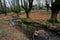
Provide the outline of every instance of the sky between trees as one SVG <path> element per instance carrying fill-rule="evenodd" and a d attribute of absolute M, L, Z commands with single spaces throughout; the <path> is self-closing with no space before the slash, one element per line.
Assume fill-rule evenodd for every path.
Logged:
<path fill-rule="evenodd" d="M 36 2 L 38 1 L 42 4 L 45 5 L 45 0 L 35 0 L 33 1 L 33 5 L 39 4 Z M 6 6 L 9 7 L 10 6 L 8 2 L 8 0 L 7 0 L 6 1 Z M 48 1 L 48 4 L 50 4 L 51 7 L 51 3 L 50 0 L 46 0 Z M 19 0 L 20 4 L 21 6 L 21 0 Z M 54 1 L 56 0 L 52 0 Z M 2 1 L 3 3 L 3 0 Z M 9 0 L 10 1 L 12 0 Z"/>

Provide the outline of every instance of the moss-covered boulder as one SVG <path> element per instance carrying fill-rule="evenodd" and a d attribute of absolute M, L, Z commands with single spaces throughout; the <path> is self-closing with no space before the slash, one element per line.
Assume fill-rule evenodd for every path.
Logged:
<path fill-rule="evenodd" d="M 31 24 L 33 21 L 29 18 L 21 18 L 22 22 L 26 24 Z"/>

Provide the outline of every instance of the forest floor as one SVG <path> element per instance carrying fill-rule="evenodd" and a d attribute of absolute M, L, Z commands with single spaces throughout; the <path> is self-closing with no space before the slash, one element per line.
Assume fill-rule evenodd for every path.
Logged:
<path fill-rule="evenodd" d="M 10 17 L 14 15 L 15 16 L 17 15 L 15 14 L 11 13 L 6 16 L 3 15 L 5 14 L 1 14 L 0 17 L 0 40 L 30 40 L 25 36 L 27 35 L 23 35 L 25 34 L 19 31 L 13 27 L 12 26 L 14 25 L 10 25 L 9 20 L 12 18 Z M 43 11 L 33 11 L 35 12 L 30 12 L 30 15 L 29 15 L 32 20 L 40 22 L 40 21 L 44 22 L 42 21 L 46 21 L 50 19 L 51 13 Z M 20 17 L 25 18 L 26 18 L 26 14 L 23 12 L 20 16 Z M 59 12 L 57 19 L 58 18 L 59 23 L 60 21 L 60 14 Z"/>
<path fill-rule="evenodd" d="M 37 11 L 33 11 L 29 13 L 29 15 L 32 20 L 41 21 L 45 21 L 49 20 L 51 16 L 51 12 L 47 12 L 46 10 L 41 11 L 39 10 Z M 26 18 L 26 15 L 23 11 L 22 14 L 21 13 L 20 17 Z M 60 12 L 59 11 L 57 18 L 59 22 L 60 20 Z"/>
<path fill-rule="evenodd" d="M 20 29 L 18 32 L 18 30 L 13 27 L 14 26 L 9 23 L 10 17 L 6 16 L 4 18 L 4 16 L 0 18 L 0 40 L 29 40 L 24 33 L 23 34 Z"/>

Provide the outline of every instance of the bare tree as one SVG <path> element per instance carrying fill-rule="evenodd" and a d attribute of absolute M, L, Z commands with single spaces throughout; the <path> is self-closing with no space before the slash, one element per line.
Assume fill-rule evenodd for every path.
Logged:
<path fill-rule="evenodd" d="M 45 0 L 46 4 L 47 11 L 49 11 L 49 7 L 50 9 L 48 2 L 48 0 Z"/>
<path fill-rule="evenodd" d="M 60 0 L 55 0 L 55 2 L 52 1 L 54 0 L 51 0 L 51 6 L 52 4 L 51 10 L 52 14 L 51 12 L 51 20 L 49 21 L 54 22 L 58 22 L 57 17 L 58 11 L 60 11 Z"/>
<path fill-rule="evenodd" d="M 39 9 L 42 9 L 41 4 L 41 0 L 36 0 L 38 4 Z"/>
<path fill-rule="evenodd" d="M 8 1 L 10 5 L 12 12 L 15 12 L 19 18 L 19 14 L 18 14 L 21 10 L 20 9 L 20 5 L 19 0 L 10 0 L 12 1 Z"/>
<path fill-rule="evenodd" d="M 8 2 L 10 6 L 10 10 L 11 12 L 13 8 L 11 0 L 8 0 Z"/>
<path fill-rule="evenodd" d="M 16 2 L 15 6 L 14 7 L 14 11 L 17 15 L 19 18 L 19 14 L 17 14 L 21 11 L 20 8 L 19 0 L 14 1 Z"/>
<path fill-rule="evenodd" d="M 6 5 L 6 1 L 4 0 L 3 0 L 3 4 L 5 5 L 3 5 L 5 16 L 7 15 L 7 12 L 6 7 L 7 9 Z"/>
<path fill-rule="evenodd" d="M 0 13 L 3 13 L 3 6 L 2 3 L 3 5 L 2 0 L 0 0 Z"/>
<path fill-rule="evenodd" d="M 29 18 L 29 12 L 31 11 L 33 3 L 33 0 L 21 0 L 21 5 L 24 10 L 25 10 L 27 18 Z"/>
<path fill-rule="evenodd" d="M 1 10 L 2 4 L 1 0 L 0 1 L 0 14 L 2 10 L 2 8 Z"/>

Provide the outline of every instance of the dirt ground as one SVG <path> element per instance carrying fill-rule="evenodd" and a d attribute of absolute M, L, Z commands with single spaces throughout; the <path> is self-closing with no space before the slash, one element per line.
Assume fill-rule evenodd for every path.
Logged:
<path fill-rule="evenodd" d="M 51 13 L 46 11 L 33 11 L 35 12 L 30 12 L 29 15 L 31 19 L 40 21 L 49 20 L 51 16 Z M 57 18 L 59 22 L 60 20 L 60 12 L 59 11 Z M 26 14 L 24 13 L 19 16 L 24 18 L 25 16 L 26 18 Z"/>
<path fill-rule="evenodd" d="M 13 28 L 13 29 L 11 25 L 9 25 L 9 22 L 6 22 L 11 19 L 11 16 L 16 16 L 16 14 L 10 13 L 7 16 L 4 16 L 4 14 L 2 14 L 0 15 L 0 40 L 17 40 L 18 39 L 19 40 L 20 39 L 20 40 L 24 40 L 27 39 L 28 40 L 28 38 L 26 38 L 24 39 L 23 37 L 25 37 L 24 34 Z M 44 20 L 47 20 L 50 19 L 51 16 L 51 13 L 48 12 L 44 12 L 44 11 L 34 11 L 34 12 L 30 12 L 30 15 L 29 15 L 32 20 L 44 21 Z M 26 18 L 26 14 L 23 12 L 23 13 L 21 13 L 20 17 Z M 58 15 L 58 17 L 57 17 L 60 22 L 60 11 Z M 11 35 L 13 35 L 11 36 Z M 17 36 L 19 36 L 17 37 Z M 20 33 L 21 33 L 21 34 Z M 22 34 L 22 35 L 21 35 Z M 22 35 L 23 35 L 23 36 Z M 17 38 L 17 39 L 16 39 Z M 20 39 L 21 38 L 21 39 Z"/>
<path fill-rule="evenodd" d="M 43 21 L 46 20 L 50 19 L 51 15 L 51 12 L 43 11 L 39 11 L 41 10 L 35 11 L 35 10 L 29 13 L 29 17 L 33 20 Z M 27 13 L 23 12 L 22 13 L 21 12 L 19 16 L 23 18 L 26 18 L 26 14 Z M 16 14 L 12 12 L 13 13 L 10 13 L 6 16 L 16 16 Z M 59 11 L 57 18 L 59 22 L 60 20 L 60 12 Z M 0 14 L 0 18 L 3 17 L 5 17 L 4 14 Z M 9 19 L 9 18 L 8 17 L 8 19 Z"/>
<path fill-rule="evenodd" d="M 18 28 L 17 30 L 14 26 L 13 28 L 13 25 L 10 24 L 8 20 L 12 19 L 11 18 L 10 16 L 3 16 L 5 15 L 1 16 L 0 21 L 0 40 L 29 40 L 23 32 L 20 31 L 22 30 L 18 31 Z"/>

